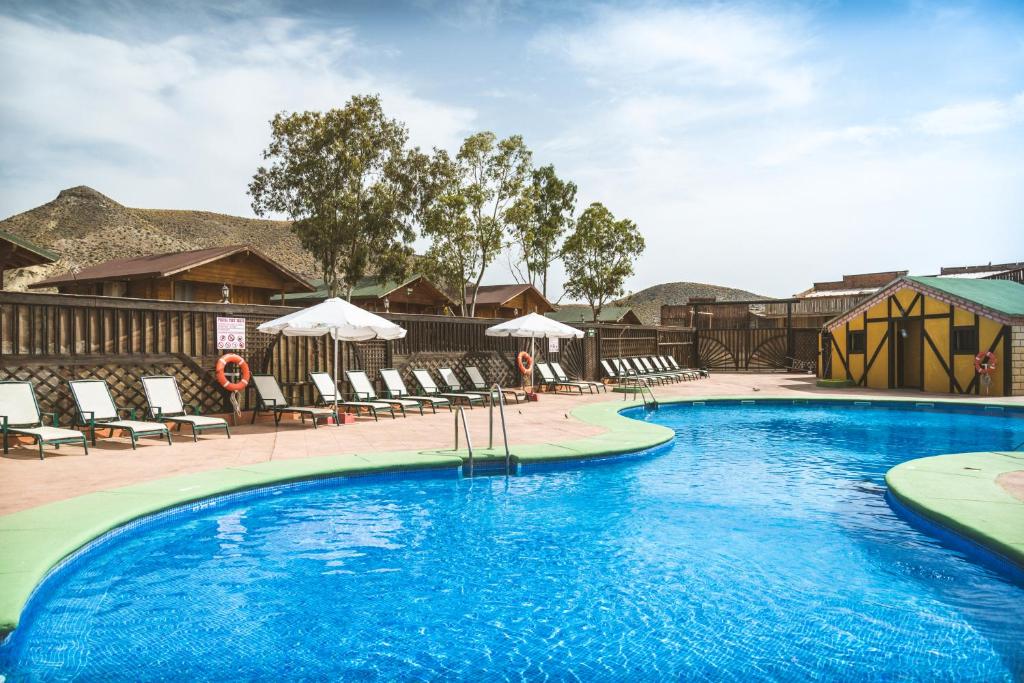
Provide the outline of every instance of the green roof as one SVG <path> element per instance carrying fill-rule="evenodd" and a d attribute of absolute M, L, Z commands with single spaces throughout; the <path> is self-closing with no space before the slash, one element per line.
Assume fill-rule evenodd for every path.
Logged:
<path fill-rule="evenodd" d="M 544 315 L 560 322 L 593 322 L 592 312 L 589 306 L 563 306 L 559 310 L 547 313 Z M 616 322 L 632 310 L 628 307 L 604 306 L 598 316 L 598 322 Z"/>
<path fill-rule="evenodd" d="M 423 277 L 423 274 L 414 274 L 401 281 L 385 280 L 375 277 L 363 277 L 352 290 L 351 299 L 380 298 Z M 302 300 L 325 299 L 329 295 L 322 279 L 312 279 L 312 284 L 317 288 L 315 292 L 305 292 L 289 293 L 284 295 L 284 300 Z M 281 295 L 275 295 L 272 299 L 281 300 Z"/>
<path fill-rule="evenodd" d="M 29 252 L 38 257 L 39 263 L 56 262 L 60 257 L 58 254 L 37 245 L 24 238 L 4 231 L 0 231 L 0 241 L 5 241 Z"/>
<path fill-rule="evenodd" d="M 1024 316 L 1024 285 L 1008 280 L 996 280 L 938 277 L 911 276 L 906 279 L 924 286 L 973 303 L 988 309 L 1013 317 Z"/>

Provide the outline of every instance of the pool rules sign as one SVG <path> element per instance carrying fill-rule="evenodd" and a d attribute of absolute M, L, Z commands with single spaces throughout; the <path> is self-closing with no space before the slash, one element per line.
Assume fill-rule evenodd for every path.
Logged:
<path fill-rule="evenodd" d="M 246 348 L 245 341 L 245 318 L 223 317 L 217 317 L 216 321 L 217 331 L 217 350 L 243 350 Z"/>

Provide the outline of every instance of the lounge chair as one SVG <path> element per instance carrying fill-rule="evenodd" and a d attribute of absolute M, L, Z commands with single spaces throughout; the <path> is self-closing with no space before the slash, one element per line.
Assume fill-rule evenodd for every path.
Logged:
<path fill-rule="evenodd" d="M 704 377 L 709 377 L 709 373 L 706 369 L 688 368 L 683 367 L 677 362 L 673 356 L 661 356 L 662 359 L 669 368 L 689 373 L 698 379 Z"/>
<path fill-rule="evenodd" d="M 448 407 L 451 412 L 453 403 L 448 399 L 437 395 L 432 396 L 410 395 L 398 369 L 387 368 L 380 371 L 381 377 L 385 384 L 387 398 L 396 399 L 406 399 L 413 400 L 431 407 L 432 412 L 436 413 L 436 406 Z"/>
<path fill-rule="evenodd" d="M 617 371 L 620 382 L 639 382 L 646 386 L 651 384 L 651 382 L 661 382 L 656 378 L 651 378 L 638 372 L 631 363 L 627 363 L 625 359 L 621 358 L 614 358 L 612 362 Z"/>
<path fill-rule="evenodd" d="M 578 379 L 573 379 L 569 377 L 558 361 L 551 361 L 548 364 L 552 370 L 556 379 L 565 382 L 573 382 L 590 386 L 599 393 L 603 390 L 607 393 L 607 388 L 604 383 Z"/>
<path fill-rule="evenodd" d="M 358 401 L 344 400 L 338 391 L 332 376 L 326 372 L 311 372 L 310 377 L 319 395 L 321 404 L 326 407 L 336 405 L 346 412 L 353 410 L 358 417 L 360 411 L 368 411 L 373 417 L 378 422 L 378 411 L 385 411 L 390 414 L 393 419 L 396 417 L 393 404 L 374 401 Z M 405 418 L 404 406 L 401 411 Z"/>
<path fill-rule="evenodd" d="M 200 432 L 212 429 L 223 430 L 229 439 L 230 433 L 227 421 L 221 418 L 188 414 L 182 401 L 178 385 L 174 376 L 145 376 L 141 379 L 149 410 L 149 417 L 158 422 L 173 422 L 180 432 L 182 425 L 190 425 L 194 442 L 198 440 L 197 436 Z"/>
<path fill-rule="evenodd" d="M 456 402 L 464 403 L 472 409 L 473 405 L 478 403 L 483 404 L 485 395 L 454 392 L 442 392 L 437 386 L 427 370 L 423 369 L 413 369 L 413 374 L 423 393 L 428 396 L 438 396 L 446 398 Z"/>
<path fill-rule="evenodd" d="M 651 374 L 665 377 L 673 382 L 685 380 L 683 373 L 672 370 L 666 370 L 662 368 L 654 361 L 653 357 L 638 357 L 637 359 L 646 370 Z"/>
<path fill-rule="evenodd" d="M 88 455 L 88 445 L 86 437 L 82 432 L 58 427 L 57 417 L 55 413 L 42 413 L 39 408 L 33 385 L 26 381 L 0 381 L 0 429 L 2 429 L 3 451 L 6 455 L 9 451 L 9 434 L 32 437 L 39 450 L 40 460 L 44 459 L 44 444 L 51 444 L 58 448 L 61 444 L 80 443 Z M 52 420 L 52 426 L 44 425 L 42 419 L 45 415 Z"/>
<path fill-rule="evenodd" d="M 85 427 L 90 433 L 92 444 L 96 445 L 96 430 L 101 429 L 109 429 L 112 436 L 115 429 L 129 434 L 133 450 L 137 448 L 137 440 L 141 437 L 152 436 L 166 439 L 170 446 L 172 442 L 171 433 L 164 423 L 139 421 L 134 420 L 134 410 L 119 409 L 115 404 L 105 381 L 96 379 L 90 380 L 70 380 L 69 385 L 77 410 L 75 426 Z M 120 419 L 121 412 L 128 413 L 129 419 Z"/>
<path fill-rule="evenodd" d="M 610 380 L 616 383 L 620 383 L 623 379 L 616 371 L 610 359 L 603 359 L 599 361 L 604 371 L 606 377 Z"/>
<path fill-rule="evenodd" d="M 476 389 L 468 390 L 463 388 L 460 381 L 451 368 L 447 367 L 439 367 L 437 371 L 441 381 L 441 387 L 446 392 L 467 394 L 476 396 L 480 396 L 488 400 L 497 398 L 493 393 L 486 389 L 480 390 Z"/>
<path fill-rule="evenodd" d="M 466 372 L 474 389 L 478 391 L 489 391 L 489 386 L 484 379 L 479 369 L 474 366 L 466 366 Z M 518 389 L 507 387 L 502 387 L 501 392 L 504 396 L 513 398 L 517 404 L 522 400 L 526 400 L 526 392 Z"/>
<path fill-rule="evenodd" d="M 276 378 L 272 375 L 266 374 L 252 374 L 252 385 L 256 391 L 256 404 L 254 408 L 251 423 L 255 423 L 257 417 L 260 412 L 272 412 L 274 417 L 275 425 L 279 424 L 282 415 L 287 413 L 299 415 L 304 425 L 307 416 L 312 419 L 313 427 L 317 428 L 318 420 L 336 417 L 333 409 L 308 406 L 291 406 L 285 397 Z"/>
<path fill-rule="evenodd" d="M 638 357 L 628 359 L 639 375 L 646 377 L 664 384 L 675 382 L 680 378 L 676 375 L 656 372 L 650 367 L 644 364 L 643 360 Z"/>
<path fill-rule="evenodd" d="M 682 373 L 685 379 L 690 380 L 699 379 L 700 375 L 698 371 L 686 368 L 682 368 L 677 365 L 672 365 L 669 361 L 667 356 L 655 356 L 651 358 L 662 368 L 667 371 L 674 371 Z"/>
<path fill-rule="evenodd" d="M 561 381 L 556 378 L 551 368 L 545 362 L 536 362 L 535 367 L 541 376 L 542 384 L 557 392 L 558 388 L 575 389 L 581 394 L 585 388 L 592 393 L 594 388 L 581 383 L 566 381 Z"/>
<path fill-rule="evenodd" d="M 423 412 L 422 403 L 413 399 L 391 398 L 379 398 L 372 384 L 364 371 L 347 371 L 346 376 L 353 390 L 353 395 L 358 399 L 378 403 L 385 403 L 401 409 L 403 416 L 406 416 L 406 408 L 418 409 L 422 416 Z"/>

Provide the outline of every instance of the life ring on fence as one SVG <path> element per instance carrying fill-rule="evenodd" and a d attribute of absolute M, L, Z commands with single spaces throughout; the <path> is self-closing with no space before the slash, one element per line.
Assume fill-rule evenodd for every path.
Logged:
<path fill-rule="evenodd" d="M 250 381 L 251 375 L 249 367 L 246 361 L 239 354 L 230 353 L 222 355 L 217 361 L 215 368 L 215 374 L 217 382 L 225 389 L 232 392 L 241 391 L 245 389 Z M 225 375 L 226 366 L 230 363 L 237 364 L 241 373 L 241 377 L 239 381 L 235 382 L 230 382 Z"/>
<path fill-rule="evenodd" d="M 987 375 L 994 373 L 997 367 L 997 356 L 991 351 L 983 351 L 978 353 L 974 360 L 974 366 L 977 373 Z"/>
<path fill-rule="evenodd" d="M 516 360 L 516 364 L 521 374 L 527 375 L 532 371 L 534 364 L 532 357 L 526 351 L 522 351 L 517 354 Z"/>

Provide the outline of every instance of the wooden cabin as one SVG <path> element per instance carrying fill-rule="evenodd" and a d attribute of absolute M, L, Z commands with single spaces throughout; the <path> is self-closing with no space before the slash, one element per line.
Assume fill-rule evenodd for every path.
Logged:
<path fill-rule="evenodd" d="M 250 304 L 267 304 L 275 294 L 315 291 L 311 284 L 253 248 L 246 246 L 227 246 L 109 261 L 34 283 L 31 288 L 56 288 L 60 293 L 200 302 L 221 302 L 226 297 L 231 303 Z"/>
<path fill-rule="evenodd" d="M 4 275 L 5 271 L 40 265 L 45 265 L 53 263 L 59 259 L 59 255 L 35 244 L 24 238 L 0 230 L 0 290 L 4 289 Z"/>
<path fill-rule="evenodd" d="M 568 324 L 593 322 L 592 309 L 587 305 L 566 305 L 560 307 L 555 311 L 547 313 L 546 316 L 558 321 Z M 604 306 L 600 311 L 596 322 L 615 324 L 643 325 L 641 321 L 632 308 L 621 306 Z"/>
<path fill-rule="evenodd" d="M 555 310 L 553 305 L 534 286 L 527 284 L 512 284 L 508 285 L 488 285 L 480 286 L 477 292 L 475 312 L 475 317 L 511 319 L 534 312 L 542 314 L 546 314 Z M 473 291 L 470 287 L 467 296 L 467 300 L 471 301 Z"/>
<path fill-rule="evenodd" d="M 369 311 L 381 313 L 387 312 L 416 314 L 439 315 L 455 308 L 455 302 L 427 278 L 419 273 L 400 281 L 390 281 L 375 277 L 363 278 L 353 289 L 350 302 Z M 301 306 L 313 305 L 328 298 L 328 291 L 321 280 L 316 282 L 317 288 L 315 292 L 300 292 L 284 295 L 283 299 L 290 305 Z M 282 296 L 276 296 L 274 301 L 279 301 Z"/>
<path fill-rule="evenodd" d="M 902 277 L 826 324 L 820 338 L 819 377 L 850 380 L 859 386 L 960 394 L 1024 395 L 1024 310 L 1024 285 L 1008 280 L 965 279 L 933 277 Z M 982 352 L 991 352 L 996 358 L 995 372 L 984 377 L 975 370 L 975 357 Z"/>

